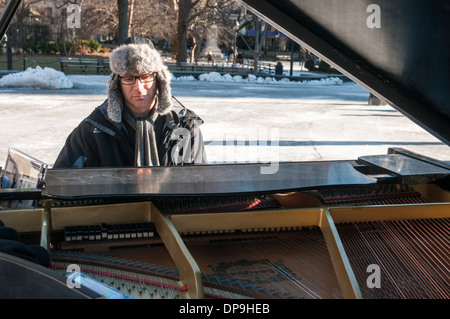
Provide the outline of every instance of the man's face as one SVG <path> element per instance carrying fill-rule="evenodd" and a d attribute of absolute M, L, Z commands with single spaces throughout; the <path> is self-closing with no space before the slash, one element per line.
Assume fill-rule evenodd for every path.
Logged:
<path fill-rule="evenodd" d="M 143 117 L 147 116 L 154 105 L 154 100 L 156 92 L 157 82 L 156 77 L 152 74 L 128 74 L 119 78 L 121 88 L 124 98 L 124 102 L 133 113 L 137 117 Z M 132 78 L 138 76 L 142 78 Z"/>

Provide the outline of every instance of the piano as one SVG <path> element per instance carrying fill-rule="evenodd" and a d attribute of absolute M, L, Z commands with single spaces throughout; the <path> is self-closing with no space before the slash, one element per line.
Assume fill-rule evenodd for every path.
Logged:
<path fill-rule="evenodd" d="M 389 148 L 385 154 L 360 156 L 354 159 L 332 161 L 280 162 L 276 172 L 263 174 L 266 164 L 225 164 L 171 167 L 63 169 L 49 169 L 34 162 L 36 187 L 16 189 L 0 189 L 0 201 L 8 203 L 34 203 L 30 206 L 11 206 L 0 210 L 0 221 L 18 231 L 24 244 L 36 244 L 47 249 L 51 258 L 51 267 L 44 267 L 5 253 L 0 254 L 0 298 L 125 298 L 193 299 L 448 299 L 450 295 L 450 163 L 400 148 Z M 450 91 L 448 65 L 450 49 L 450 6 L 443 1 L 378 0 L 375 5 L 370 0 L 238 0 L 241 4 L 381 99 L 387 102 L 446 144 L 450 142 Z M 20 1 L 9 1 L 0 21 L 3 34 Z"/>

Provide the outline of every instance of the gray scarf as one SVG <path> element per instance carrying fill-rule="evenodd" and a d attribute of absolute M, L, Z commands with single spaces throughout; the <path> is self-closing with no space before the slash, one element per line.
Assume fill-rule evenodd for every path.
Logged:
<path fill-rule="evenodd" d="M 146 118 L 136 118 L 125 106 L 123 114 L 124 119 L 135 131 L 135 167 L 146 166 L 160 166 L 159 160 L 156 139 L 154 125 L 159 114 L 155 111 L 155 107 Z"/>

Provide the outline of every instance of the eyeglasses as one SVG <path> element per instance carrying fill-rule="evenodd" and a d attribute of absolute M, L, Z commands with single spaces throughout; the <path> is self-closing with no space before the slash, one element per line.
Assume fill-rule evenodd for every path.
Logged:
<path fill-rule="evenodd" d="M 139 79 L 141 83 L 148 83 L 153 82 L 156 76 L 156 73 L 152 73 L 150 74 L 146 74 L 138 76 L 124 76 L 126 77 L 119 76 L 119 82 L 122 84 L 127 85 L 131 85 L 135 84 L 137 78 L 138 79 Z"/>

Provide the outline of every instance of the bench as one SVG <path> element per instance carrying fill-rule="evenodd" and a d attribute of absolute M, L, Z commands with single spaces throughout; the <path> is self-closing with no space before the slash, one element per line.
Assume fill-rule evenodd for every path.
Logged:
<path fill-rule="evenodd" d="M 215 64 L 211 65 L 205 64 L 189 64 L 184 62 L 176 64 L 167 64 L 170 71 L 175 72 L 195 72 L 193 73 L 202 72 L 217 72 L 223 74 L 238 75 L 251 72 L 251 69 L 246 67 L 240 67 L 236 65 Z"/>
<path fill-rule="evenodd" d="M 61 71 L 67 73 L 70 68 L 78 68 L 82 73 L 87 74 L 87 69 L 95 69 L 97 74 L 103 73 L 106 74 L 110 72 L 109 63 L 109 59 L 105 58 L 92 58 L 70 57 L 65 57 L 63 58 L 59 58 L 60 65 Z"/>

